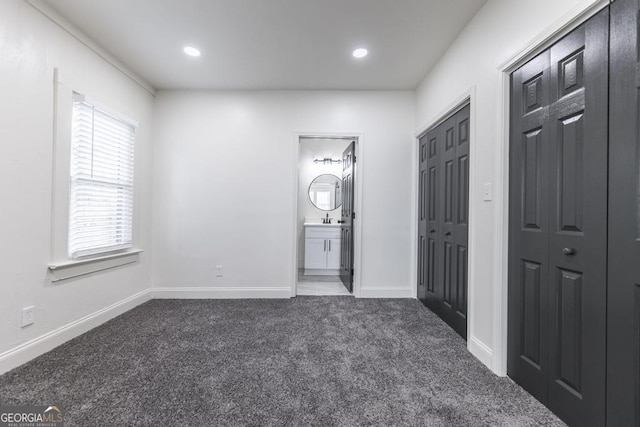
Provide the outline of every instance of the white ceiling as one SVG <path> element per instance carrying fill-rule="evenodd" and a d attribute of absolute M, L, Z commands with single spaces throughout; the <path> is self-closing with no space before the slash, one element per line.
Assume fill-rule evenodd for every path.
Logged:
<path fill-rule="evenodd" d="M 486 0 L 44 0 L 48 5 L 81 30 L 103 48 L 156 88 L 219 89 L 414 89 Z M 203 51 L 201 58 L 189 58 L 181 51 L 185 44 L 195 45 Z M 370 53 L 365 59 L 357 60 L 350 55 L 356 47 L 366 47 Z"/>

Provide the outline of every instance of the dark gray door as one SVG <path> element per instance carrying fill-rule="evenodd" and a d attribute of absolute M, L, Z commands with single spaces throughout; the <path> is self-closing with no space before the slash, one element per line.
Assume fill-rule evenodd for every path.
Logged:
<path fill-rule="evenodd" d="M 420 138 L 419 212 L 418 269 L 418 295 L 425 305 L 437 314 L 462 336 L 466 339 L 467 325 L 467 262 L 469 179 L 469 106 L 466 106 Z"/>
<path fill-rule="evenodd" d="M 355 142 L 352 142 L 343 153 L 342 158 L 342 168 L 343 166 L 342 181 L 341 238 L 341 251 L 340 274 L 341 280 L 349 292 L 353 292 L 353 277 L 354 273 L 353 262 L 354 261 L 353 222 L 355 218 L 354 205 L 355 177 L 356 167 L 355 146 Z"/>
<path fill-rule="evenodd" d="M 607 423 L 611 426 L 640 426 L 640 177 L 640 136 L 638 130 L 640 114 L 639 106 L 640 76 L 640 64 L 638 58 L 638 18 L 639 8 L 637 0 L 618 0 L 611 5 L 610 75 L 610 89 L 609 226 L 608 282 L 607 369 Z"/>
<path fill-rule="evenodd" d="M 510 167 L 509 350 L 508 374 L 571 425 L 603 425 L 605 421 L 606 274 L 607 229 L 608 13 L 605 9 L 517 71 L 512 76 Z"/>

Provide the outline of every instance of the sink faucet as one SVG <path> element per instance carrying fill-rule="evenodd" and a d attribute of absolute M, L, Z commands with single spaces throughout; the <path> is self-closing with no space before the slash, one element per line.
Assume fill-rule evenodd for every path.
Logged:
<path fill-rule="evenodd" d="M 326 215 L 326 218 L 323 219 L 323 224 L 330 224 L 330 220 L 328 216 L 328 212 Z"/>

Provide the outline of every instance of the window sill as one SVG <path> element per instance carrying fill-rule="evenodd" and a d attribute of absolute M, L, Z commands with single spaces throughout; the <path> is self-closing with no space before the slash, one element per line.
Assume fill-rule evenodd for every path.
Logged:
<path fill-rule="evenodd" d="M 133 249 L 125 252 L 101 256 L 88 259 L 76 260 L 54 264 L 50 264 L 48 267 L 50 273 L 51 281 L 55 282 L 85 275 L 100 271 L 109 269 L 132 263 L 138 262 L 140 254 L 144 251 L 141 249 Z"/>

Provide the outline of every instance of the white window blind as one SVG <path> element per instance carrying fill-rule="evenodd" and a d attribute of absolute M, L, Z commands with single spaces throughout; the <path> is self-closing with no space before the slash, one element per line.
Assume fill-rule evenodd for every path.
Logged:
<path fill-rule="evenodd" d="M 97 106 L 80 95 L 74 93 L 72 120 L 71 169 L 69 235 L 68 247 L 70 256 L 74 258 L 125 249 L 132 247 L 133 225 L 134 140 L 135 125 Z"/>

